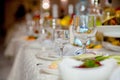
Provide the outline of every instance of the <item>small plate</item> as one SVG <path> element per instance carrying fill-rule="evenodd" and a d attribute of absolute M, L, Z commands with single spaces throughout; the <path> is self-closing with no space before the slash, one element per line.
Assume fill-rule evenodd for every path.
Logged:
<path fill-rule="evenodd" d="M 59 75 L 59 73 L 58 69 L 52 69 L 46 68 L 42 68 L 40 71 L 47 74 Z"/>
<path fill-rule="evenodd" d="M 107 42 L 102 42 L 103 47 L 107 49 L 120 52 L 120 47 L 118 46 L 112 45 L 111 43 Z"/>
<path fill-rule="evenodd" d="M 41 68 L 40 72 L 43 73 L 48 74 L 59 75 L 58 65 L 59 61 L 60 60 L 56 61 L 53 61 L 49 62 L 46 64 L 45 64 L 43 68 Z M 54 67 L 53 68 L 53 66 L 54 66 Z"/>
<path fill-rule="evenodd" d="M 36 54 L 36 57 L 39 59 L 47 60 L 52 61 L 58 60 L 59 58 L 59 56 L 52 55 L 48 55 Z"/>

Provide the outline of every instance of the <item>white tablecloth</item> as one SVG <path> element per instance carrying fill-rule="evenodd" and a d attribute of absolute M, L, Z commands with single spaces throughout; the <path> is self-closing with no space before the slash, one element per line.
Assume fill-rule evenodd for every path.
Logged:
<path fill-rule="evenodd" d="M 29 42 L 25 40 L 24 37 L 27 36 L 27 24 L 26 26 L 25 22 L 20 22 L 18 23 L 17 23 L 14 25 L 13 26 L 10 30 L 9 28 L 9 32 L 8 30 L 5 40 L 5 44 L 4 42 L 6 48 L 5 51 L 5 56 L 14 56 L 17 54 L 14 54 L 18 52 L 16 51 L 18 51 L 20 46 L 23 45 L 23 41 L 25 45 L 25 42 Z"/>
<path fill-rule="evenodd" d="M 6 46 L 10 43 L 12 39 L 21 37 L 26 35 L 27 33 L 27 24 L 26 26 L 25 22 L 18 22 L 20 23 L 16 23 L 15 25 L 12 25 L 14 26 L 10 28 L 7 32 L 7 34 L 5 40 L 5 46 Z"/>
<path fill-rule="evenodd" d="M 25 34 L 22 34 L 23 32 L 18 32 L 18 35 L 16 31 L 16 35 L 14 32 L 14 34 L 12 34 L 17 36 L 11 37 L 10 41 L 11 42 L 6 42 L 9 43 L 6 49 L 5 54 L 5 55 L 10 56 L 16 56 L 14 62 L 13 66 L 7 80 L 51 80 L 49 79 L 54 80 L 58 80 L 58 76 L 52 75 L 44 74 L 40 72 L 40 68 L 41 69 L 45 66 L 37 65 L 37 64 L 41 63 L 41 62 L 45 64 L 46 64 L 49 62 L 47 61 L 36 58 L 36 54 L 38 54 L 38 53 L 42 55 L 48 53 L 53 53 L 51 52 L 45 52 L 41 51 L 43 48 L 49 46 L 54 48 L 49 40 L 46 40 L 44 44 L 44 42 L 39 42 L 39 40 L 33 41 L 27 41 L 22 38 L 25 37 Z M 65 47 L 64 52 L 66 56 L 69 55 L 74 55 L 74 52 L 79 49 L 73 46 L 69 44 Z M 103 48 L 104 49 L 94 50 L 94 51 L 98 53 L 109 54 L 111 54 L 120 55 L 120 52 L 115 52 L 107 50 Z M 55 53 L 57 54 L 60 52 L 57 50 L 55 50 Z M 24 28 L 19 28 L 22 29 Z M 20 31 L 19 29 L 18 31 Z M 21 33 L 21 35 L 19 34 Z M 9 39 L 7 40 L 9 41 Z"/>
<path fill-rule="evenodd" d="M 16 56 L 15 61 L 10 74 L 8 78 L 8 80 L 51 80 L 49 79 L 54 80 L 58 80 L 59 77 L 55 75 L 51 75 L 45 74 L 40 73 L 40 69 L 44 68 L 44 66 L 38 65 L 36 64 L 42 63 L 46 64 L 51 61 L 48 61 L 40 59 L 39 60 L 36 56 L 36 54 L 40 53 L 38 54 L 42 55 L 46 54 L 46 52 L 50 54 L 51 52 L 49 50 L 45 52 L 43 52 L 41 47 L 43 47 L 43 43 L 42 45 L 38 42 L 31 42 L 31 44 L 23 45 L 25 46 L 20 47 Z M 71 52 L 73 48 L 74 47 L 69 45 L 65 47 L 67 48 L 66 51 L 67 49 L 66 53 L 68 51 L 67 55 L 69 55 L 73 53 L 74 52 Z M 119 55 L 119 53 L 112 52 L 104 49 L 100 49 L 102 50 L 98 50 L 98 52 L 102 51 L 103 53 L 107 53 L 112 54 Z"/>
<path fill-rule="evenodd" d="M 35 41 L 36 40 L 30 41 L 25 39 L 26 36 L 21 36 L 23 37 L 15 38 L 11 39 L 10 43 L 8 44 L 5 50 L 4 55 L 6 56 L 10 56 L 15 57 L 18 52 L 19 48 L 23 46 L 31 43 Z"/>
<path fill-rule="evenodd" d="M 10 29 L 7 34 L 5 41 L 6 50 L 5 51 L 5 56 L 14 56 L 19 52 L 17 52 L 21 46 L 25 45 L 26 44 L 30 44 L 32 42 L 36 41 L 36 40 L 30 41 L 32 40 L 27 40 L 26 37 L 28 37 L 29 29 L 28 31 L 29 27 L 29 26 L 26 25 L 25 22 L 20 22 L 22 23 L 18 23 L 13 26 L 14 27 Z M 37 39 L 38 42 L 42 41 L 44 37 L 48 35 L 48 33 L 51 33 L 52 36 L 52 28 L 50 27 L 46 28 L 45 29 L 46 32 L 45 33 L 41 35 L 40 33 L 38 36 L 40 38 Z"/>
<path fill-rule="evenodd" d="M 15 61 L 10 74 L 8 78 L 8 80 L 40 80 L 42 79 L 39 79 L 43 77 L 47 75 L 40 74 L 40 68 L 42 68 L 38 65 L 36 64 L 38 64 L 43 60 L 37 59 L 35 55 L 39 53 L 40 53 L 41 55 L 45 53 L 41 53 L 40 48 L 41 47 L 38 43 L 36 48 L 36 46 L 25 47 L 25 46 L 20 48 L 17 55 L 15 59 Z M 59 77 L 55 76 L 53 76 L 54 79 L 55 77 L 55 79 Z M 48 62 L 46 61 L 42 61 L 46 63 Z M 47 76 L 50 77 L 52 76 Z"/>

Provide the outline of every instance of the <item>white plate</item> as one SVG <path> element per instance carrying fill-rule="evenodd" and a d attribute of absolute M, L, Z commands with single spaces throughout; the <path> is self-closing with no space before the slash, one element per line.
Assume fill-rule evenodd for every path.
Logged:
<path fill-rule="evenodd" d="M 104 36 L 112 37 L 116 38 L 120 38 L 120 32 L 116 31 L 118 32 L 114 32 L 110 31 L 112 32 L 104 32 Z"/>
<path fill-rule="evenodd" d="M 112 26 L 108 25 L 110 26 L 103 26 L 97 27 L 98 32 L 104 33 L 103 34 L 104 36 L 115 37 L 120 37 L 120 25 Z"/>
<path fill-rule="evenodd" d="M 59 56 L 52 55 L 48 55 L 36 54 L 36 57 L 39 59 L 47 60 L 52 61 L 58 60 L 59 58 Z"/>
<path fill-rule="evenodd" d="M 54 61 L 49 61 L 51 62 L 46 63 L 43 68 L 41 68 L 40 72 L 43 73 L 56 75 L 59 75 L 59 71 L 58 68 L 54 69 L 48 67 L 54 63 Z M 56 65 L 58 64 L 57 62 Z"/>
<path fill-rule="evenodd" d="M 119 31 L 120 29 L 120 25 L 107 25 L 105 26 L 101 26 L 97 27 L 97 30 L 101 32 L 105 32 L 114 31 Z"/>
<path fill-rule="evenodd" d="M 59 70 L 57 69 L 51 69 L 47 68 L 43 68 L 42 67 L 41 72 L 48 74 L 59 75 Z"/>
<path fill-rule="evenodd" d="M 120 51 L 120 47 L 118 46 L 112 45 L 111 43 L 107 42 L 102 42 L 103 47 L 110 50 L 117 51 L 119 52 Z"/>

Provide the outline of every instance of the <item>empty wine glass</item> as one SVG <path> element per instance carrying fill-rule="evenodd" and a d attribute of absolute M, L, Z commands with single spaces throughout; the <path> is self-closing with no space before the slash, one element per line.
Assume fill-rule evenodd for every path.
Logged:
<path fill-rule="evenodd" d="M 55 30 L 55 35 L 54 33 L 55 38 L 54 43 L 55 41 L 55 45 L 59 47 L 60 51 L 59 56 L 60 54 L 61 59 L 62 58 L 64 54 L 63 53 L 64 46 L 68 43 L 69 43 L 69 31 L 67 30 L 63 30 L 59 29 L 61 30 Z"/>
<path fill-rule="evenodd" d="M 93 37 L 94 37 L 96 32 L 95 19 L 96 17 L 93 15 L 76 15 L 74 16 L 73 25 L 73 31 L 75 38 L 79 39 L 81 41 L 82 45 L 82 53 L 89 53 L 87 52 L 86 51 L 86 45 L 89 40 Z"/>

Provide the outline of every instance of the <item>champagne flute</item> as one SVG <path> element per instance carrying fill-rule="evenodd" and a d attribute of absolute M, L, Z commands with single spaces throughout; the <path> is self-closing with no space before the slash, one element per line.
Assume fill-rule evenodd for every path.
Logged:
<path fill-rule="evenodd" d="M 73 31 L 75 38 L 79 39 L 82 43 L 82 55 L 84 53 L 88 53 L 86 50 L 86 45 L 89 40 L 93 37 L 94 37 L 96 32 L 95 19 L 96 19 L 95 15 L 76 15 L 74 16 L 73 25 Z"/>
<path fill-rule="evenodd" d="M 69 43 L 69 31 L 68 30 L 64 30 L 60 29 L 61 30 L 55 30 L 55 35 L 54 33 L 55 38 L 54 43 L 55 41 L 56 46 L 58 46 L 60 50 L 59 56 L 61 57 L 59 58 L 62 58 L 64 54 L 63 51 L 64 48 L 67 43 Z"/>

